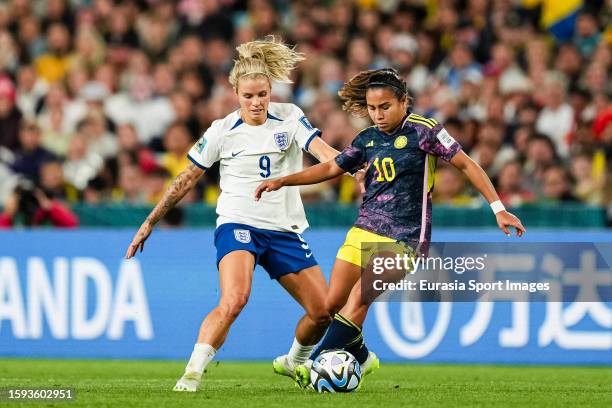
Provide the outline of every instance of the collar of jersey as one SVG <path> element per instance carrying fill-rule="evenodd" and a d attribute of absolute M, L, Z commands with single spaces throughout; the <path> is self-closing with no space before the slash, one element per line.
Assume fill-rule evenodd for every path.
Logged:
<path fill-rule="evenodd" d="M 242 118 L 241 119 L 239 112 L 238 114 L 239 118 L 238 119 L 235 124 L 234 124 L 230 130 L 232 130 L 236 128 L 242 124 L 245 123 Z M 267 113 L 267 119 L 270 119 L 282 122 L 283 120 L 277 117 L 276 117 L 268 112 Z M 256 126 L 262 126 L 260 125 L 254 125 Z M 265 121 L 262 125 L 266 123 Z M 254 126 L 253 125 L 249 125 L 252 126 Z"/>

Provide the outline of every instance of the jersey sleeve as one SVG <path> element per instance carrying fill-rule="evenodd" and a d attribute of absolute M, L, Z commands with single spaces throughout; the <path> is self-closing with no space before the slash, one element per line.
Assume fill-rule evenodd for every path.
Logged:
<path fill-rule="evenodd" d="M 211 167 L 214 163 L 220 159 L 221 147 L 221 135 L 219 129 L 219 125 L 216 120 L 196 143 L 192 147 L 188 153 L 189 160 L 202 169 L 206 170 Z"/>
<path fill-rule="evenodd" d="M 419 136 L 419 147 L 424 151 L 437 157 L 439 157 L 446 161 L 450 161 L 461 149 L 461 145 L 453 138 L 441 124 L 437 123 L 436 125 L 430 128 L 425 126 L 420 126 L 417 132 Z"/>
<path fill-rule="evenodd" d="M 294 138 L 298 144 L 303 150 L 308 151 L 309 146 L 312 141 L 315 137 L 320 136 L 321 132 L 318 128 L 313 127 L 307 118 L 302 110 L 298 107 L 294 105 L 294 113 L 293 111 L 294 118 L 297 122 L 296 131 Z"/>
<path fill-rule="evenodd" d="M 347 147 L 335 158 L 336 164 L 346 172 L 354 173 L 360 169 L 366 161 L 366 157 L 365 146 L 362 138 L 359 134 L 348 147 Z"/>

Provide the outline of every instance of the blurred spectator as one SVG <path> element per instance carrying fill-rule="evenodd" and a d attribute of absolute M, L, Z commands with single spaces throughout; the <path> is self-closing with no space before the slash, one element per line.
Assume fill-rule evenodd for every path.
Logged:
<path fill-rule="evenodd" d="M 82 192 L 82 199 L 84 203 L 94 205 L 98 205 L 104 203 L 109 195 L 107 186 L 104 181 L 101 177 L 96 177 L 96 178 L 89 180 L 86 187 Z"/>
<path fill-rule="evenodd" d="M 573 45 L 569 43 L 561 45 L 556 56 L 555 65 L 555 69 L 564 74 L 569 80 L 571 84 L 575 84 L 579 79 L 584 62 L 583 58 L 578 49 Z"/>
<path fill-rule="evenodd" d="M 499 194 L 501 200 L 507 207 L 518 207 L 527 202 L 533 201 L 535 198 L 532 192 L 524 188 L 523 171 L 520 162 L 512 160 L 505 163 L 501 168 L 497 177 L 496 188 Z"/>
<path fill-rule="evenodd" d="M 489 141 L 485 142 L 480 142 L 473 148 L 471 152 L 471 156 L 475 162 L 476 161 L 489 175 L 491 173 L 495 163 L 495 159 L 499 150 L 499 146 L 496 144 Z"/>
<path fill-rule="evenodd" d="M 91 71 L 104 62 L 106 55 L 106 45 L 102 38 L 93 26 L 83 26 L 78 29 L 74 39 L 75 43 L 74 46 L 76 52 L 71 61 L 72 66 L 77 66 Z"/>
<path fill-rule="evenodd" d="M 487 169 L 490 176 L 495 177 L 503 164 L 509 160 L 514 159 L 516 155 L 516 151 L 511 147 L 503 144 L 504 138 L 504 127 L 501 122 L 493 121 L 486 121 L 480 128 L 477 135 L 478 144 L 473 156 L 473 159 L 478 162 L 483 162 Z M 486 154 L 490 151 L 494 151 L 494 155 L 491 159 L 480 157 L 484 154 Z M 491 149 L 483 149 L 481 145 L 488 145 Z"/>
<path fill-rule="evenodd" d="M 19 133 L 22 117 L 21 113 L 15 104 L 16 95 L 14 86 L 12 82 L 8 77 L 0 76 L 0 145 L 12 150 L 16 149 L 18 145 Z"/>
<path fill-rule="evenodd" d="M 221 8 L 221 2 L 215 1 L 182 1 L 177 10 L 179 15 L 183 20 L 183 28 L 185 32 L 189 32 L 198 33 L 204 39 L 217 38 L 221 38 L 229 42 L 232 40 L 233 36 L 232 22 L 228 15 Z"/>
<path fill-rule="evenodd" d="M 21 47 L 21 53 L 20 51 L 21 60 L 27 63 L 30 63 L 45 52 L 46 46 L 45 38 L 41 34 L 41 28 L 39 20 L 33 15 L 24 15 L 19 21 L 19 27 L 17 36 L 17 40 Z"/>
<path fill-rule="evenodd" d="M 87 186 L 88 182 L 94 178 L 103 165 L 102 157 L 97 154 L 92 152 L 88 152 L 86 135 L 76 134 L 70 141 L 68 152 L 64 165 L 64 174 L 67 181 L 79 190 L 83 190 Z"/>
<path fill-rule="evenodd" d="M 534 134 L 527 140 L 526 161 L 524 165 L 527 187 L 535 192 L 539 193 L 545 170 L 559 161 L 557 155 L 553 142 L 547 136 L 540 134 Z"/>
<path fill-rule="evenodd" d="M 326 120 L 321 122 L 322 138 L 331 146 L 341 150 L 350 143 L 358 132 L 358 130 L 353 127 L 349 120 L 348 114 L 338 109 L 336 109 L 328 113 Z"/>
<path fill-rule="evenodd" d="M 435 187 L 432 202 L 436 204 L 440 204 L 456 206 L 468 206 L 474 203 L 474 199 L 467 194 L 465 180 L 460 171 L 453 167 L 448 165 L 445 165 L 438 168 L 435 175 Z"/>
<path fill-rule="evenodd" d="M 590 57 L 596 48 L 601 39 L 601 34 L 599 31 L 597 20 L 592 14 L 586 12 L 579 15 L 576 22 L 576 29 L 574 39 L 574 43 L 580 52 L 585 57 Z"/>
<path fill-rule="evenodd" d="M 538 116 L 536 124 L 536 130 L 550 137 L 554 142 L 557 147 L 558 153 L 563 157 L 567 157 L 569 150 L 569 146 L 568 137 L 574 125 L 574 113 L 572 108 L 566 101 L 566 84 L 564 79 L 557 73 L 549 73 L 546 77 L 543 85 L 545 94 L 544 107 Z"/>
<path fill-rule="evenodd" d="M 472 52 L 465 44 L 456 44 L 449 53 L 449 59 L 447 63 L 443 64 L 438 73 L 439 77 L 452 89 L 455 94 L 459 94 L 463 82 L 468 76 L 481 75 L 481 67 L 474 60 Z"/>
<path fill-rule="evenodd" d="M 12 36 L 8 31 L 0 30 L 0 68 L 12 73 L 15 73 L 18 67 L 18 48 L 15 43 Z"/>
<path fill-rule="evenodd" d="M 54 159 L 54 155 L 42 146 L 41 133 L 40 127 L 35 122 L 27 122 L 23 124 L 19 135 L 20 147 L 16 152 L 14 161 L 12 165 L 12 170 L 32 180 L 37 181 L 41 166 L 47 161 Z"/>
<path fill-rule="evenodd" d="M 571 159 L 571 175 L 575 181 L 575 185 L 573 191 L 573 195 L 586 203 L 594 205 L 598 205 L 602 203 L 602 196 L 604 179 L 603 174 L 598 174 L 597 169 L 593 166 L 592 156 L 585 153 L 574 155 Z"/>
<path fill-rule="evenodd" d="M 43 28 L 49 28 L 52 24 L 57 23 L 62 24 L 70 31 L 71 35 L 74 31 L 74 18 L 72 12 L 69 7 L 68 0 L 47 0 L 45 11 L 45 15 L 42 21 Z"/>
<path fill-rule="evenodd" d="M 109 48 L 111 62 L 112 61 L 119 63 L 122 62 L 129 53 L 131 48 L 138 48 L 140 44 L 138 35 L 133 27 L 130 23 L 130 19 L 124 9 L 117 8 L 113 14 L 112 18 L 108 18 L 108 28 L 104 35 L 104 39 Z"/>
<path fill-rule="evenodd" d="M 48 90 L 46 85 L 38 79 L 34 67 L 27 65 L 22 67 L 18 70 L 17 77 L 16 104 L 25 117 L 29 119 L 35 119 L 36 115 L 36 110 L 40 101 L 44 96 Z"/>
<path fill-rule="evenodd" d="M 151 78 L 140 74 L 129 78 L 129 92 L 125 92 L 113 95 L 108 100 L 106 106 L 106 112 L 115 123 L 124 123 L 129 122 L 135 124 L 142 142 L 147 145 L 153 138 L 161 136 L 167 127 L 175 118 L 174 111 L 169 99 L 163 96 L 154 97 L 153 92 L 153 82 Z"/>
<path fill-rule="evenodd" d="M 193 101 L 189 95 L 185 92 L 177 91 L 171 94 L 170 98 L 176 117 L 176 121 L 185 125 L 189 131 L 193 142 L 195 143 L 200 137 L 203 130 L 195 117 Z"/>
<path fill-rule="evenodd" d="M 164 147 L 166 151 L 161 157 L 160 161 L 162 165 L 169 173 L 172 178 L 174 178 L 180 174 L 190 162 L 187 156 L 187 154 L 192 144 L 192 139 L 186 127 L 178 122 L 169 127 L 164 138 Z"/>
<path fill-rule="evenodd" d="M 142 173 L 138 167 L 134 165 L 125 165 L 120 167 L 119 172 L 118 190 L 114 200 L 120 202 L 127 204 L 134 205 L 140 205 L 146 203 L 146 198 L 142 187 L 143 183 L 143 177 Z"/>
<path fill-rule="evenodd" d="M 158 167 L 146 173 L 145 180 L 146 202 L 153 205 L 157 203 L 162 197 L 165 191 L 168 186 L 168 181 L 170 177 L 170 173 L 166 170 Z"/>
<path fill-rule="evenodd" d="M 58 199 L 65 201 L 75 202 L 78 198 L 76 190 L 65 182 L 63 168 L 61 162 L 57 160 L 52 160 L 44 163 L 40 168 L 39 177 L 41 190 L 50 198 Z"/>
<path fill-rule="evenodd" d="M 78 126 L 78 132 L 87 139 L 88 152 L 92 152 L 104 158 L 107 158 L 116 156 L 118 150 L 116 137 L 110 133 L 107 126 L 107 122 L 102 112 L 98 110 L 91 110 Z"/>
<path fill-rule="evenodd" d="M 74 56 L 71 51 L 71 43 L 70 34 L 67 28 L 62 23 L 54 22 L 49 27 L 47 31 L 48 48 L 47 52 L 38 57 L 34 62 L 38 75 L 48 83 L 52 83 L 63 79 L 65 76 L 73 60 Z"/>
<path fill-rule="evenodd" d="M 148 172 L 158 167 L 154 154 L 151 150 L 140 143 L 137 132 L 134 126 L 130 123 L 120 124 L 117 130 L 117 141 L 120 152 L 126 152 L 133 153 L 137 158 L 137 163 L 143 172 Z"/>
<path fill-rule="evenodd" d="M 159 96 L 164 96 L 168 97 L 171 93 L 176 87 L 176 83 L 174 73 L 169 65 L 164 63 L 160 63 L 154 66 L 153 72 L 154 88 L 154 93 Z"/>
<path fill-rule="evenodd" d="M 79 222 L 77 216 L 57 200 L 50 197 L 44 192 L 34 186 L 31 182 L 23 181 L 5 203 L 3 212 L 0 215 L 0 229 L 5 228 L 9 228 L 15 225 L 35 226 L 49 224 L 58 227 L 72 228 L 78 226 Z"/>
<path fill-rule="evenodd" d="M 525 126 L 531 126 L 535 127 L 538 117 L 538 110 L 534 103 L 527 103 L 519 108 L 516 117 L 518 125 Z"/>
<path fill-rule="evenodd" d="M 517 158 L 521 163 L 525 161 L 527 154 L 527 150 L 528 142 L 534 134 L 534 130 L 531 126 L 527 125 L 522 125 L 516 129 L 512 137 L 513 139 L 512 141 L 514 150 L 516 154 Z"/>
<path fill-rule="evenodd" d="M 577 200 L 571 191 L 571 186 L 570 177 L 566 170 L 561 165 L 553 165 L 546 169 L 543 175 L 543 179 L 542 194 L 540 198 L 543 202 L 573 202 Z"/>
<path fill-rule="evenodd" d="M 43 127 L 47 128 L 51 128 L 52 121 L 50 117 L 57 114 L 57 118 L 61 118 L 61 127 L 57 124 L 57 131 L 64 133 L 68 133 L 73 132 L 76 128 L 78 123 L 84 115 L 84 109 L 80 106 L 70 101 L 63 83 L 60 82 L 49 85 L 49 89 L 38 110 L 39 111 L 38 118 Z"/>
<path fill-rule="evenodd" d="M 40 124 L 42 132 L 42 143 L 45 148 L 59 156 L 65 157 L 72 134 L 65 129 L 64 122 L 64 111 L 61 109 L 53 109 L 48 112 L 48 114 L 41 117 Z"/>

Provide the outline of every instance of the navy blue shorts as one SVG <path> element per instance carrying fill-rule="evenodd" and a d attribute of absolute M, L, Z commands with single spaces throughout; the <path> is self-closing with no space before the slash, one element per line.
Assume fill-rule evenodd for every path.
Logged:
<path fill-rule="evenodd" d="M 231 252 L 238 250 L 245 250 L 254 254 L 257 264 L 261 265 L 268 273 L 271 279 L 278 279 L 286 274 L 298 272 L 318 264 L 308 245 L 299 234 L 290 232 L 283 232 L 261 229 L 238 223 L 227 223 L 219 226 L 215 232 L 215 246 L 217 250 L 217 269 L 222 258 Z"/>

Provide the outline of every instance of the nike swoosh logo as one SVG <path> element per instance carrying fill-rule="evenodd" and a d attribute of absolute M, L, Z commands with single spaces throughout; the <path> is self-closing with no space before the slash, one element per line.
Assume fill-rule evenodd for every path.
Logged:
<path fill-rule="evenodd" d="M 235 152 L 237 153 L 232 152 L 232 157 L 236 157 L 237 156 L 241 153 L 245 151 L 246 150 L 241 150 L 243 151 Z"/>
<path fill-rule="evenodd" d="M 310 258 L 312 256 L 312 252 L 306 254 L 306 258 Z"/>

